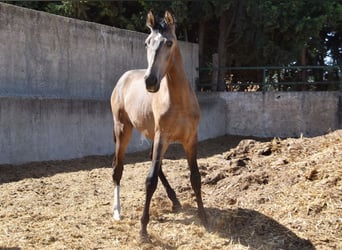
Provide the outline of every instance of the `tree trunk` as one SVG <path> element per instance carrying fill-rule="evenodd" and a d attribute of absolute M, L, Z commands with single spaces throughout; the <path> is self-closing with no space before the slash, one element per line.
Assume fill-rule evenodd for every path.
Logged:
<path fill-rule="evenodd" d="M 226 45 L 227 33 L 228 13 L 227 10 L 222 13 L 222 14 L 220 18 L 219 27 L 218 49 L 218 64 L 219 68 L 218 73 L 217 91 L 224 91 L 225 89 L 225 84 L 224 80 L 225 76 L 225 72 L 226 71 L 221 68 L 226 66 L 226 61 L 227 49 Z"/>
<path fill-rule="evenodd" d="M 212 73 L 211 83 L 212 87 L 211 85 L 211 90 L 217 90 L 218 76 L 218 72 L 217 70 L 213 70 Z M 215 52 L 212 56 L 212 67 L 214 68 L 218 68 L 218 54 L 216 53 Z"/>
<path fill-rule="evenodd" d="M 187 42 L 188 42 L 188 32 L 186 27 L 184 26 L 183 30 L 184 34 L 184 41 Z"/>
<path fill-rule="evenodd" d="M 226 88 L 225 78 L 226 70 L 221 68 L 227 66 L 227 54 L 228 48 L 238 42 L 239 38 L 234 38 L 228 45 L 228 39 L 233 32 L 234 27 L 237 17 L 238 12 L 240 12 L 242 6 L 238 0 L 234 1 L 230 8 L 223 11 L 220 18 L 219 27 L 218 53 L 218 61 L 219 67 L 218 76 L 217 91 L 224 91 Z"/>
<path fill-rule="evenodd" d="M 198 43 L 199 49 L 199 66 L 201 67 L 205 66 L 204 63 L 204 50 L 205 38 L 206 26 L 206 22 L 201 20 L 199 23 L 198 31 L 199 33 L 198 37 L 199 37 Z"/>
<path fill-rule="evenodd" d="M 206 25 L 206 21 L 202 20 L 199 22 L 198 31 L 198 38 L 199 56 L 199 67 L 205 67 L 204 49 L 205 41 Z M 210 72 L 206 70 L 200 70 L 199 73 L 199 79 L 210 79 Z M 212 91 L 213 89 L 211 86 L 210 90 Z M 215 86 L 217 81 L 217 79 L 215 82 Z"/>
<path fill-rule="evenodd" d="M 301 76 L 303 84 L 301 84 L 301 90 L 304 91 L 308 89 L 307 82 L 306 84 L 307 80 L 307 71 L 306 69 L 302 69 Z M 302 49 L 301 54 L 301 64 L 302 66 L 306 66 L 307 64 L 307 49 L 305 45 Z"/>

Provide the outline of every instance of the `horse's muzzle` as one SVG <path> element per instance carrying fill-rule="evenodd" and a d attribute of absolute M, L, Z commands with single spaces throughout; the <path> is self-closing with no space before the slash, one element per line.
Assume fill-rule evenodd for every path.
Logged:
<path fill-rule="evenodd" d="M 153 75 L 151 75 L 143 77 L 145 78 L 145 83 L 147 91 L 151 92 L 153 93 L 158 91 L 159 90 L 159 86 L 157 77 Z"/>

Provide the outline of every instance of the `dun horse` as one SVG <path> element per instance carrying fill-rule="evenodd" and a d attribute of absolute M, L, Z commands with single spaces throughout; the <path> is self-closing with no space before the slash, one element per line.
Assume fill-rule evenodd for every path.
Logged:
<path fill-rule="evenodd" d="M 200 108 L 195 94 L 187 81 L 183 67 L 183 64 L 175 33 L 175 20 L 168 10 L 163 18 L 156 17 L 149 11 L 146 24 L 151 32 L 145 42 L 147 53 L 148 68 L 144 70 L 132 70 L 123 74 L 114 88 L 111 98 L 111 105 L 114 122 L 114 139 L 116 143 L 116 149 L 113 164 L 114 198 L 114 210 L 113 216 L 115 220 L 120 220 L 120 182 L 123 170 L 123 161 L 126 149 L 129 143 L 133 127 L 140 131 L 143 135 L 153 141 L 152 154 L 152 166 L 146 180 L 146 198 L 141 223 L 141 229 L 140 233 L 142 237 L 147 237 L 147 225 L 149 221 L 149 211 L 151 199 L 157 186 L 158 175 L 173 205 L 173 210 L 181 207 L 174 191 L 169 184 L 162 170 L 162 160 L 170 142 L 180 142 L 184 148 L 190 170 L 190 179 L 196 198 L 199 216 L 203 223 L 206 224 L 206 218 L 201 195 L 201 181 L 197 163 L 197 129 L 200 117 Z"/>

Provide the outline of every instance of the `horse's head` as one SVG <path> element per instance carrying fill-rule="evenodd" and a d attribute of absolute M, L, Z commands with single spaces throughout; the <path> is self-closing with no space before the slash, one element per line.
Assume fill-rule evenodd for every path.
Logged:
<path fill-rule="evenodd" d="M 146 25 L 150 28 L 151 32 L 145 42 L 145 44 L 147 51 L 147 55 L 148 67 L 144 76 L 146 88 L 149 92 L 155 92 L 159 91 L 161 79 L 165 76 L 173 62 L 172 58 L 173 51 L 175 47 L 176 42 L 175 27 L 175 22 L 173 17 L 170 12 L 166 11 L 164 17 L 160 18 L 156 16 L 150 11 L 147 16 L 147 20 Z"/>

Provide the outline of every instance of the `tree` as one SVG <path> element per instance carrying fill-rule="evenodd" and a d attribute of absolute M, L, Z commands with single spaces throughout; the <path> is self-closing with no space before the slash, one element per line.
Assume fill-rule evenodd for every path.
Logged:
<path fill-rule="evenodd" d="M 151 9 L 156 13 L 163 14 L 164 10 L 169 10 L 175 14 L 177 23 L 177 35 L 179 39 L 199 43 L 199 50 L 200 66 L 208 66 L 211 62 L 213 53 L 218 53 L 219 67 L 234 66 L 250 66 L 283 65 L 295 64 L 300 65 L 323 65 L 327 63 L 342 65 L 342 4 L 340 0 L 314 0 L 310 1 L 304 0 L 239 0 L 165 1 L 78 1 L 67 0 L 52 2 L 9 2 L 19 5 L 62 15 L 100 23 L 121 28 L 146 32 L 145 21 L 147 12 Z M 225 71 L 220 69 L 217 90 L 223 90 L 225 86 L 224 81 Z"/>
<path fill-rule="evenodd" d="M 216 90 L 221 91 L 225 90 L 225 84 L 224 80 L 226 71 L 221 68 L 227 66 L 228 59 L 229 55 L 228 53 L 229 49 L 239 42 L 243 35 L 245 30 L 244 11 L 245 10 L 244 1 L 234 0 L 229 1 L 215 1 L 216 12 L 219 17 L 219 34 L 217 47 L 218 57 L 218 81 Z"/>
<path fill-rule="evenodd" d="M 323 62 L 322 58 L 326 57 L 329 46 L 336 55 L 342 46 L 340 40 L 339 23 L 341 23 L 341 4 L 337 1 L 307 1 L 303 0 L 271 1 L 238 1 L 234 0 L 226 1 L 217 1 L 213 1 L 215 6 L 217 19 L 219 18 L 217 47 L 219 67 L 232 66 L 241 66 L 288 65 L 293 62 L 303 65 L 312 64 L 316 65 Z M 225 71 L 220 69 L 217 90 L 223 90 Z M 327 29 L 324 33 L 322 37 L 322 30 Z"/>

